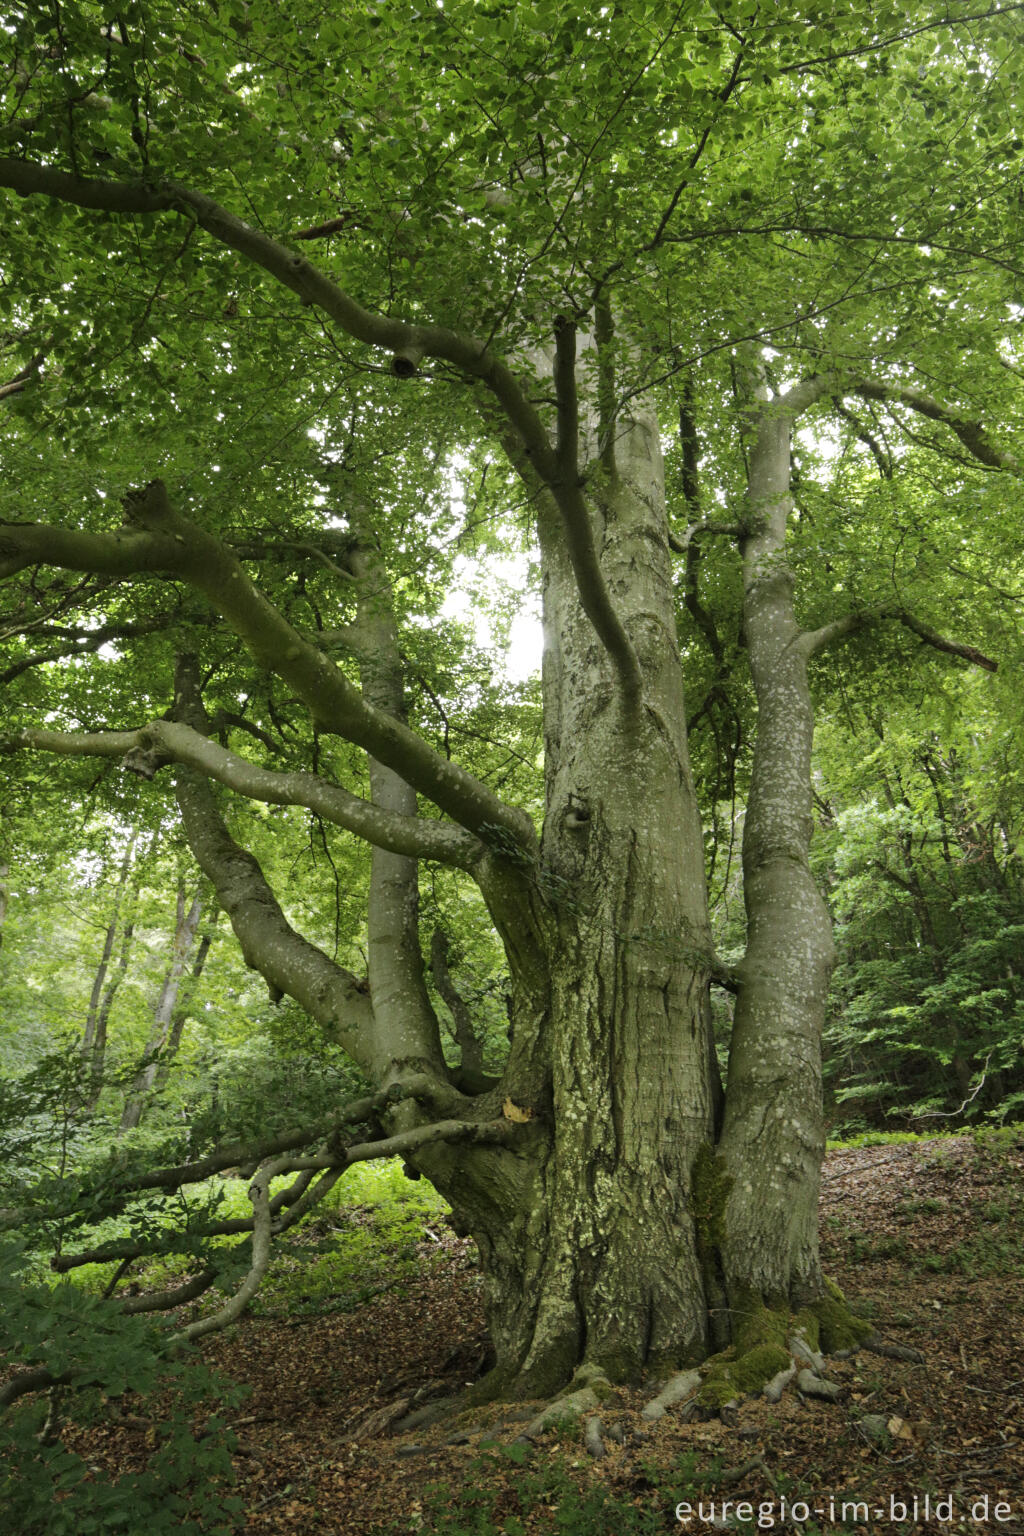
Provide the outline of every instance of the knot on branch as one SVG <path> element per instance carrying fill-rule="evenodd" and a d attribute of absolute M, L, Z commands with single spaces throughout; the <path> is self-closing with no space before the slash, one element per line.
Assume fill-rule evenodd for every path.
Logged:
<path fill-rule="evenodd" d="M 391 363 L 391 372 L 394 377 L 403 379 L 412 377 L 418 374 L 420 370 L 420 364 L 424 355 L 423 349 L 415 347 L 408 347 L 394 352 Z"/>
<path fill-rule="evenodd" d="M 586 828 L 592 820 L 592 812 L 586 801 L 574 793 L 570 793 L 567 808 L 564 815 L 564 825 L 570 830 L 578 831 Z"/>
<path fill-rule="evenodd" d="M 147 746 L 141 746 L 131 749 L 122 760 L 122 767 L 127 771 L 147 781 L 151 781 L 159 770 L 174 761 L 173 755 L 155 744 Z"/>
<path fill-rule="evenodd" d="M 172 518 L 172 510 L 166 484 L 160 479 L 155 479 L 142 488 L 128 491 L 122 499 L 126 524 L 130 526 L 149 528 L 162 525 Z"/>

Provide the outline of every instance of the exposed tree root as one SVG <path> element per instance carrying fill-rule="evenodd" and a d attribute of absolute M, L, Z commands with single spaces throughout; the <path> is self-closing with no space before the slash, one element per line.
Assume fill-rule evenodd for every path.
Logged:
<path fill-rule="evenodd" d="M 586 1423 L 584 1444 L 588 1454 L 595 1459 L 602 1459 L 605 1454 L 605 1448 L 602 1436 L 602 1425 L 600 1417 L 595 1414 L 589 1417 Z"/>
<path fill-rule="evenodd" d="M 676 1408 L 676 1417 L 684 1421 L 693 1417 L 734 1419 L 743 1400 L 759 1394 L 776 1403 L 790 1386 L 804 1397 L 827 1402 L 838 1402 L 844 1389 L 827 1377 L 827 1356 L 849 1358 L 860 1349 L 907 1362 L 921 1363 L 922 1355 L 910 1347 L 889 1343 L 849 1307 L 838 1288 L 827 1281 L 824 1297 L 795 1314 L 785 1308 L 766 1305 L 759 1296 L 744 1307 L 733 1308 L 732 1343 L 697 1369 L 680 1370 L 667 1380 L 641 1410 L 641 1419 L 652 1425 Z M 585 1420 L 584 1442 L 587 1453 L 597 1460 L 606 1455 L 605 1438 L 621 1439 L 621 1427 L 614 1425 L 605 1431 L 596 1410 L 612 1388 L 602 1368 L 585 1364 L 578 1370 L 567 1388 L 532 1418 L 518 1438 L 524 1443 L 532 1442 L 548 1430 Z M 737 1480 L 758 1465 L 756 1460 L 735 1471 Z M 718 1480 L 727 1483 L 728 1473 Z"/>
<path fill-rule="evenodd" d="M 862 1341 L 862 1347 L 877 1355 L 885 1357 L 918 1364 L 923 1363 L 925 1357 L 921 1352 L 911 1347 L 890 1342 L 886 1340 L 876 1333 L 872 1332 Z"/>
<path fill-rule="evenodd" d="M 654 1398 L 645 1405 L 641 1412 L 641 1417 L 651 1423 L 664 1416 L 668 1408 L 690 1397 L 699 1388 L 701 1380 L 700 1372 L 696 1370 L 689 1370 L 676 1374 L 665 1384 Z"/>
<path fill-rule="evenodd" d="M 576 1373 L 565 1392 L 559 1395 L 528 1423 L 520 1438 L 530 1441 L 536 1438 L 550 1428 L 574 1424 L 585 1414 L 597 1408 L 601 1400 L 613 1390 L 610 1383 L 601 1367 L 583 1364 Z"/>

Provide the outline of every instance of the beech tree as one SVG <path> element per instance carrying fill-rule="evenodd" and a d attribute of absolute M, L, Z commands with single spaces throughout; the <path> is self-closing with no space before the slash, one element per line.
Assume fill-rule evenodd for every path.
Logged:
<path fill-rule="evenodd" d="M 147 3 L 15 7 L 3 147 L 10 471 L 0 557 L 11 626 L 27 635 L 5 747 L 11 752 L 113 760 L 154 785 L 172 777 L 179 823 L 250 964 L 346 1047 L 374 1090 L 332 1123 L 144 1176 L 169 1185 L 245 1160 L 256 1169 L 249 1278 L 224 1312 L 235 1316 L 258 1282 L 273 1230 L 292 1221 L 354 1158 L 399 1152 L 434 1182 L 479 1246 L 496 1361 L 486 1391 L 545 1396 L 587 1367 L 615 1380 L 702 1360 L 731 1341 L 740 1356 L 777 1338 L 771 1313 L 798 1313 L 827 1349 L 866 1331 L 826 1287 L 817 1250 L 817 1196 L 822 1147 L 820 1037 L 833 955 L 829 918 L 809 869 L 813 660 L 842 639 L 884 626 L 983 669 L 996 665 L 922 590 L 864 594 L 834 579 L 805 582 L 789 551 L 815 534 L 793 502 L 793 436 L 859 428 L 862 443 L 926 430 L 986 473 L 1015 476 L 1019 7 L 845 5 L 621 4 L 584 16 L 562 3 L 263 9 L 227 0 L 209 14 Z M 438 551 L 454 477 L 468 511 L 535 550 L 544 626 L 542 797 L 522 764 L 503 793 L 495 758 L 457 723 L 459 679 L 435 680 L 409 609 L 418 583 L 449 568 Z M 745 669 L 757 708 L 742 847 L 747 948 L 739 966 L 723 965 L 711 945 L 702 826 L 687 744 L 687 677 L 710 679 L 697 711 L 714 714 L 737 667 Z M 274 886 L 244 842 L 244 802 L 302 808 L 370 848 L 365 975 L 344 966 L 299 929 L 293 893 Z M 509 1045 L 498 1073 L 483 1073 L 468 1014 L 454 1061 L 428 990 L 418 882 L 435 865 L 479 891 L 508 962 Z M 79 660 L 58 689 L 51 646 L 35 649 L 40 616 L 65 658 L 131 646 L 134 664 L 91 693 Z M 724 1088 L 709 1028 L 712 984 L 737 998 Z M 294 1172 L 293 1194 L 269 1200 L 270 1173 Z M 351 1146 L 343 1128 L 370 1118 L 375 1132 Z M 725 635 L 731 581 L 741 629 Z"/>

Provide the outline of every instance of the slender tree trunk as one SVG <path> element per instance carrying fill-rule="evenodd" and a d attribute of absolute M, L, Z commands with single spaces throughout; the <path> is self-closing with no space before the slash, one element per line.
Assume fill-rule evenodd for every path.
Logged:
<path fill-rule="evenodd" d="M 108 977 L 96 1019 L 94 1033 L 89 1058 L 89 1089 L 88 1108 L 93 1109 L 98 1101 L 102 1086 L 109 1022 L 114 1000 L 127 972 L 134 936 L 134 914 L 129 912 L 123 926 L 117 959 L 113 970 Z M 135 881 L 130 899 L 133 907 L 138 898 L 140 885 Z"/>
<path fill-rule="evenodd" d="M 192 1012 L 192 1008 L 214 937 L 219 910 L 215 908 L 201 937 L 186 985 L 183 987 L 174 1011 L 166 1042 L 159 1056 L 154 1088 L 158 1091 L 165 1085 L 169 1077 L 171 1068 L 179 1050 L 185 1026 Z"/>
<path fill-rule="evenodd" d="M 404 1071 L 425 1071 L 444 1079 L 446 1073 L 438 1022 L 428 996 L 419 932 L 418 861 L 375 847 L 372 854 L 368 915 L 368 975 L 375 1025 L 376 1076 L 383 1086 Z M 404 678 L 388 575 L 358 512 L 351 513 L 357 541 L 348 561 L 358 584 L 358 610 L 351 637 L 358 656 L 363 695 L 370 704 L 405 722 Z M 414 818 L 418 813 L 417 794 L 396 772 L 369 756 L 371 795 L 376 805 Z"/>
<path fill-rule="evenodd" d="M 82 1038 L 79 1049 L 84 1060 L 90 1061 L 93 1054 L 106 977 L 118 932 L 121 903 L 128 885 L 128 881 L 138 834 L 134 833 L 123 856 L 115 889 L 113 911 L 104 935 L 104 942 L 100 960 L 95 973 L 88 1006 Z"/>
<path fill-rule="evenodd" d="M 183 884 L 178 890 L 175 931 L 172 942 L 170 962 L 154 1010 L 153 1021 L 142 1064 L 127 1094 L 118 1134 L 137 1127 L 140 1122 L 147 1097 L 155 1081 L 161 1052 L 167 1041 L 183 975 L 192 949 L 202 910 L 201 896 L 197 891 L 188 907 Z"/>

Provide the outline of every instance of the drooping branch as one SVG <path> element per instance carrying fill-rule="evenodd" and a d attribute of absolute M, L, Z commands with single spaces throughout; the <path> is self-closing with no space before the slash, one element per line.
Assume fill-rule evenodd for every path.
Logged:
<path fill-rule="evenodd" d="M 486 341 L 436 325 L 415 324 L 369 311 L 304 257 L 238 218 L 206 195 L 169 181 L 154 186 L 86 178 L 27 161 L 0 158 L 0 183 L 24 197 L 42 195 L 85 208 L 114 213 L 150 215 L 164 211 L 182 212 L 224 245 L 238 252 L 334 321 L 352 338 L 391 353 L 396 377 L 415 375 L 422 357 L 431 357 L 448 362 L 485 385 L 498 403 L 532 469 L 549 488 L 561 513 L 584 608 L 614 662 L 628 700 L 635 703 L 639 696 L 640 674 L 636 655 L 608 594 L 594 548 L 589 511 L 575 477 L 565 479 L 560 451 L 552 443 L 539 414 L 514 375 Z"/>
<path fill-rule="evenodd" d="M 53 1386 L 68 1384 L 74 1374 L 70 1371 L 54 1374 L 44 1367 L 37 1367 L 20 1371 L 0 1389 L 0 1410 L 5 1409 L 20 1397 L 35 1392 L 46 1390 Z"/>
<path fill-rule="evenodd" d="M 373 1071 L 372 1007 L 357 978 L 296 932 L 287 921 L 256 859 L 233 840 L 219 813 L 209 783 L 189 768 L 177 769 L 176 792 L 185 833 L 194 857 L 210 880 L 239 940 L 246 962 L 264 976 L 272 987 L 293 997 L 317 1023 L 335 1032 L 340 1042 L 356 1061 Z"/>
<path fill-rule="evenodd" d="M 25 656 L 0 672 L 0 686 L 6 685 L 31 668 L 75 656 L 96 652 L 111 641 L 129 641 L 167 628 L 181 615 L 169 611 L 152 619 L 126 623 L 108 623 L 91 630 L 52 627 L 48 633 L 60 634 L 66 643 Z"/>
<path fill-rule="evenodd" d="M 270 1214 L 273 1219 L 275 1233 L 283 1232 L 296 1223 L 309 1207 L 308 1186 L 317 1167 L 343 1167 L 336 1158 L 331 1162 L 303 1159 L 301 1152 L 290 1152 L 276 1159 L 281 1174 L 292 1173 L 296 1175 L 288 1186 L 274 1195 L 270 1202 Z M 51 1259 L 50 1266 L 55 1272 L 63 1274 L 87 1264 L 130 1261 L 137 1258 L 163 1254 L 175 1247 L 174 1237 L 165 1233 L 148 1237 L 115 1239 L 75 1252 L 63 1252 Z M 252 1233 L 253 1218 L 240 1217 L 206 1221 L 186 1228 L 184 1234 L 190 1243 Z M 240 1170 L 240 1177 L 252 1177 L 264 1159 Z"/>
<path fill-rule="evenodd" d="M 956 656 L 972 664 L 991 672 L 998 671 L 998 662 L 987 656 L 975 647 L 945 637 L 903 609 L 894 607 L 880 607 L 873 610 L 850 614 L 812 631 L 803 631 L 797 642 L 808 657 L 819 652 L 839 640 L 856 633 L 874 623 L 896 621 L 915 634 L 928 645 L 944 653 Z"/>
<path fill-rule="evenodd" d="M 948 427 L 977 462 L 988 468 L 1021 473 L 1021 461 L 1017 456 L 993 443 L 986 428 L 979 422 L 965 417 L 957 410 L 940 402 L 923 390 L 863 380 L 847 387 L 847 392 L 858 395 L 865 399 L 900 405 Z"/>
<path fill-rule="evenodd" d="M 172 1310 L 196 1300 L 213 1286 L 220 1271 L 215 1265 L 208 1265 L 196 1275 L 178 1286 L 169 1288 L 163 1291 L 153 1292 L 118 1299 L 119 1308 L 124 1315 L 135 1315 L 156 1311 Z"/>
<path fill-rule="evenodd" d="M 333 1137 L 346 1126 L 365 1123 L 396 1095 L 393 1090 L 367 1096 L 351 1101 L 328 1122 L 322 1122 L 311 1127 L 295 1128 L 257 1142 L 238 1143 L 221 1148 L 205 1157 L 187 1163 L 125 1176 L 118 1182 L 118 1192 L 128 1194 L 154 1189 L 175 1190 L 189 1184 L 199 1183 L 231 1167 L 253 1165 L 286 1152 L 297 1150 Z"/>
<path fill-rule="evenodd" d="M 506 804 L 470 773 L 443 758 L 421 737 L 393 717 L 367 703 L 334 662 L 296 630 L 252 582 L 227 546 L 172 509 L 164 483 L 156 481 L 125 502 L 129 526 L 111 533 L 95 534 L 44 525 L 0 523 L 0 578 L 38 563 L 129 578 L 151 573 L 175 574 L 200 591 L 246 644 L 258 662 L 274 671 L 298 693 L 322 731 L 338 734 L 371 752 L 471 832 L 497 828 L 525 851 L 533 850 L 537 837 L 527 814 Z"/>
<path fill-rule="evenodd" d="M 538 414 L 509 369 L 482 340 L 436 325 L 414 324 L 368 311 L 304 257 L 241 220 L 207 196 L 172 182 L 149 185 L 82 177 L 25 160 L 0 158 L 0 183 L 24 197 L 43 195 L 81 207 L 111 213 L 150 215 L 166 211 L 183 212 L 224 245 L 240 253 L 310 304 L 324 312 L 355 339 L 404 359 L 428 356 L 448 361 L 489 387 L 530 454 L 551 484 L 557 477 L 556 456 Z"/>
<path fill-rule="evenodd" d="M 28 364 L 14 375 L 6 382 L 0 385 L 0 400 L 4 399 L 23 392 L 32 379 L 38 374 L 46 355 L 44 351 L 39 351 L 30 360 Z"/>
<path fill-rule="evenodd" d="M 157 767 L 176 761 L 240 794 L 269 804 L 304 806 L 331 823 L 377 846 L 415 858 L 426 858 L 470 870 L 483 852 L 483 844 L 460 828 L 442 822 L 406 816 L 384 809 L 313 773 L 268 770 L 215 743 L 189 726 L 176 721 L 156 720 L 137 730 L 71 733 L 28 728 L 0 743 L 0 752 L 25 748 L 69 756 L 96 756 L 126 760 L 126 766 L 149 777 Z"/>
<path fill-rule="evenodd" d="M 174 1341 L 191 1342 L 209 1333 L 224 1330 L 241 1315 L 258 1290 L 270 1260 L 272 1237 L 272 1227 L 269 1190 L 273 1177 L 283 1170 L 280 1160 L 263 1163 L 248 1188 L 248 1195 L 253 1211 L 252 1257 L 249 1270 L 238 1289 L 216 1313 L 193 1322 L 172 1336 Z"/>
<path fill-rule="evenodd" d="M 513 1122 L 503 1119 L 490 1121 L 444 1120 L 413 1127 L 375 1141 L 342 1145 L 336 1137 L 321 1138 L 309 1153 L 297 1148 L 274 1158 L 275 1177 L 296 1173 L 295 1181 L 269 1201 L 273 1236 L 294 1226 L 322 1196 L 319 1179 L 311 1189 L 307 1187 L 313 1173 L 320 1171 L 338 1176 L 357 1162 L 408 1156 L 440 1142 L 460 1141 L 475 1144 L 502 1142 L 514 1134 Z M 119 1261 L 167 1251 L 174 1244 L 166 1238 L 117 1239 L 73 1253 L 65 1253 L 51 1260 L 51 1267 L 60 1274 L 87 1264 Z M 189 1240 L 217 1238 L 252 1232 L 254 1218 L 241 1217 L 208 1222 L 189 1230 Z"/>

